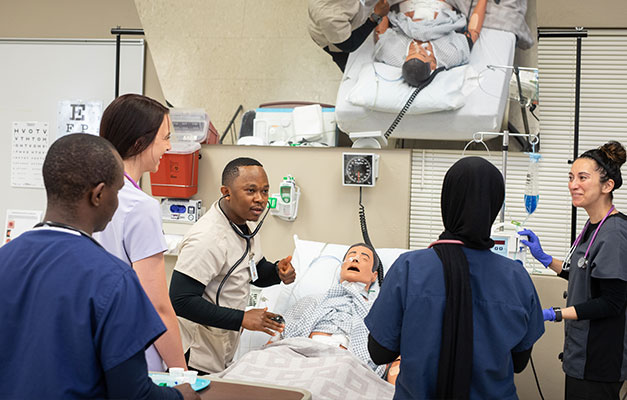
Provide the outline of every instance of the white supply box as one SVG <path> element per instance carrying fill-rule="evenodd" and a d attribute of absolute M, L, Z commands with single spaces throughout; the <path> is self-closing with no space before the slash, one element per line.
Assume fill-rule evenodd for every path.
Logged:
<path fill-rule="evenodd" d="M 285 145 L 296 144 L 316 146 L 335 146 L 336 138 L 335 108 L 322 108 L 317 105 L 292 108 L 257 108 L 253 128 L 253 136 L 261 139 L 263 145 Z"/>

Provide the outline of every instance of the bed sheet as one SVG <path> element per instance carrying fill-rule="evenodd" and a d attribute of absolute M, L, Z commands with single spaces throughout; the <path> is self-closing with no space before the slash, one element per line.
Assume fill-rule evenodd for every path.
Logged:
<path fill-rule="evenodd" d="M 361 400 L 384 400 L 393 398 L 394 386 L 382 379 L 365 364 L 346 350 L 304 338 L 290 338 L 268 345 L 263 349 L 250 352 L 217 376 L 221 378 L 260 383 L 273 384 L 296 388 L 303 388 L 311 392 L 313 400 L 344 400 L 348 399 Z"/>
<path fill-rule="evenodd" d="M 515 35 L 509 32 L 484 28 L 471 53 L 469 65 L 478 75 L 478 83 L 476 88 L 470 92 L 463 107 L 455 110 L 416 115 L 406 115 L 391 136 L 397 138 L 437 140 L 470 140 L 475 131 L 499 131 L 508 99 L 508 92 L 511 70 L 498 69 L 494 70 L 487 69 L 487 65 L 499 65 L 512 66 L 516 42 Z M 354 105 L 347 100 L 348 94 L 356 84 L 360 72 L 364 63 L 372 63 L 372 56 L 374 49 L 374 39 L 372 34 L 359 49 L 350 55 L 344 75 L 341 82 L 336 101 L 336 121 L 341 130 L 349 133 L 354 132 L 378 130 L 385 132 L 396 117 L 397 113 L 378 112 Z"/>

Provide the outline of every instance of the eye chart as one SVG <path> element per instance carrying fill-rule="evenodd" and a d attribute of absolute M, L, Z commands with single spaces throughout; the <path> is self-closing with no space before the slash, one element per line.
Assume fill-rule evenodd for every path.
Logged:
<path fill-rule="evenodd" d="M 43 188 L 42 165 L 49 146 L 49 127 L 47 122 L 13 122 L 12 129 L 11 177 L 11 186 L 18 187 Z"/>

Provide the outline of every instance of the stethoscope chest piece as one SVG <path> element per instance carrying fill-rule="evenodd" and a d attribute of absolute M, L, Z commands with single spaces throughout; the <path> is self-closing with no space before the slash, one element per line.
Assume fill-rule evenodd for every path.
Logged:
<path fill-rule="evenodd" d="M 588 265 L 589 261 L 585 257 L 580 257 L 577 263 L 577 266 L 582 269 L 585 269 Z"/>

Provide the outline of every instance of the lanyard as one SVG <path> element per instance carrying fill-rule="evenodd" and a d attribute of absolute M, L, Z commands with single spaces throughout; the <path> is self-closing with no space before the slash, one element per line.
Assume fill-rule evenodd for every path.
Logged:
<path fill-rule="evenodd" d="M 462 241 L 458 240 L 441 239 L 443 240 L 438 240 L 431 243 L 428 247 L 429 248 L 430 248 L 435 245 L 442 244 L 455 244 L 462 245 L 463 247 L 464 243 Z"/>
<path fill-rule="evenodd" d="M 39 223 L 34 226 L 34 228 L 48 227 L 64 229 L 76 232 L 85 237 L 91 240 L 93 243 L 102 248 L 102 245 L 97 241 L 90 235 L 82 230 L 79 229 L 66 224 L 50 221 L 44 221 L 46 222 Z"/>
<path fill-rule="evenodd" d="M 131 182 L 133 186 L 140 190 L 141 190 L 141 187 L 125 172 L 124 171 L 124 176 Z"/>
<path fill-rule="evenodd" d="M 578 267 L 582 268 L 586 268 L 588 264 L 588 260 L 587 258 L 591 247 L 596 237 L 598 232 L 605 221 L 609 216 L 615 209 L 615 207 L 613 204 L 610 209 L 601 221 L 597 227 L 588 245 L 585 253 L 583 257 L 579 259 L 577 263 Z M 583 237 L 584 231 L 585 233 L 590 223 L 589 218 L 584 227 L 571 248 L 563 265 L 568 265 L 568 268 L 562 268 L 567 270 L 570 266 L 570 263 L 573 252 L 580 243 Z"/>

